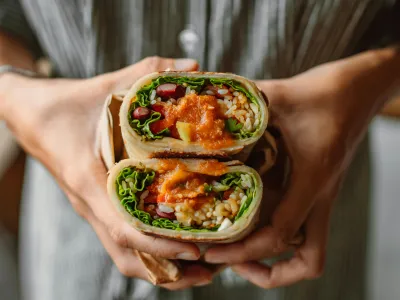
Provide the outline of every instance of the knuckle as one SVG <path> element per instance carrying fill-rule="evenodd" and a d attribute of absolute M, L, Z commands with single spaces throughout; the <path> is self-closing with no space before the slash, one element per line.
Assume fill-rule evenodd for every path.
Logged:
<path fill-rule="evenodd" d="M 307 277 L 309 279 L 317 279 L 321 277 L 323 275 L 325 264 L 323 259 L 320 259 L 320 260 L 313 264 L 308 268 Z"/>
<path fill-rule="evenodd" d="M 133 271 L 129 266 L 129 264 L 124 260 L 126 259 L 117 259 L 115 262 L 115 264 L 117 268 L 121 274 L 127 277 L 132 277 L 134 276 L 134 272 Z"/>
<path fill-rule="evenodd" d="M 158 56 L 152 56 L 145 58 L 143 62 L 144 62 L 146 68 L 150 70 L 158 70 L 160 67 L 162 59 Z"/>
<path fill-rule="evenodd" d="M 123 232 L 120 228 L 116 228 L 114 227 L 110 229 L 109 228 L 109 233 L 113 241 L 119 246 L 123 248 L 128 248 L 129 246 L 129 244 L 127 236 L 125 232 Z"/>
<path fill-rule="evenodd" d="M 262 283 L 261 286 L 264 289 L 271 289 L 275 287 L 277 286 L 273 283 L 275 282 L 270 281 L 266 281 Z"/>
<path fill-rule="evenodd" d="M 148 252 L 151 252 L 154 256 L 159 257 L 167 257 L 169 256 L 168 253 L 170 251 L 161 245 L 160 244 L 160 239 L 156 237 L 151 237 L 152 239 L 150 243 L 148 243 L 152 246 L 148 248 Z"/>

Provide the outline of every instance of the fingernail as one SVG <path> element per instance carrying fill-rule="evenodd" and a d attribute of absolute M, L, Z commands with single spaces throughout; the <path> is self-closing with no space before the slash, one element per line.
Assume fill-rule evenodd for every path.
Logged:
<path fill-rule="evenodd" d="M 176 59 L 174 62 L 174 69 L 179 71 L 180 70 L 190 70 L 194 68 L 197 64 L 197 62 L 195 60 L 191 59 Z"/>
<path fill-rule="evenodd" d="M 219 257 L 215 257 L 211 256 L 211 257 L 208 255 L 205 256 L 205 261 L 209 263 L 215 264 L 224 263 L 223 259 Z"/>
<path fill-rule="evenodd" d="M 183 252 L 176 255 L 177 260 L 178 259 L 187 260 L 198 260 L 198 257 L 193 253 L 187 252 Z"/>

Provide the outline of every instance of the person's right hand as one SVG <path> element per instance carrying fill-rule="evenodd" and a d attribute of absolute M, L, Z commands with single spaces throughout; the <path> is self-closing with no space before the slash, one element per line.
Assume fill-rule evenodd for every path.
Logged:
<path fill-rule="evenodd" d="M 136 249 L 156 256 L 173 259 L 196 260 L 200 257 L 199 249 L 193 244 L 185 243 L 143 235 L 134 229 L 118 215 L 108 198 L 106 191 L 106 170 L 101 159 L 96 155 L 95 142 L 97 126 L 107 94 L 128 88 L 139 78 L 148 73 L 169 68 L 189 71 L 197 69 L 197 63 L 192 60 L 176 60 L 151 57 L 118 71 L 86 79 L 73 80 L 61 79 L 32 79 L 12 74 L 4 74 L 0 80 L 0 115 L 7 123 L 25 150 L 44 164 L 54 176 L 68 197 L 76 212 L 90 223 L 117 266 L 124 275 L 147 279 L 146 271 L 131 249 Z M 177 289 L 210 282 L 212 273 L 200 265 L 192 264 L 184 269 L 184 276 L 180 281 L 164 286 L 170 289 Z"/>

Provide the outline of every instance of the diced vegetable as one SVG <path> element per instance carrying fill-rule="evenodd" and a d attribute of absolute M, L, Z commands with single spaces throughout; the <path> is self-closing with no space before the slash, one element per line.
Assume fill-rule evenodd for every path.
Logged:
<path fill-rule="evenodd" d="M 230 118 L 228 118 L 225 122 L 225 128 L 229 131 L 233 133 L 239 131 L 243 126 L 243 124 L 239 123 L 236 119 Z"/>
<path fill-rule="evenodd" d="M 225 218 L 221 224 L 221 225 L 218 230 L 219 231 L 221 231 L 230 227 L 231 225 L 232 227 L 232 222 L 227 218 Z"/>
<path fill-rule="evenodd" d="M 207 193 L 211 192 L 213 190 L 212 185 L 210 185 L 206 183 L 204 185 L 204 191 Z"/>
<path fill-rule="evenodd" d="M 183 122 L 178 121 L 176 124 L 176 127 L 178 131 L 180 137 L 183 141 L 190 142 L 191 140 L 192 131 L 192 127 L 193 125 L 189 123 Z"/>
<path fill-rule="evenodd" d="M 165 109 L 164 105 L 159 104 L 155 104 L 151 106 L 151 109 L 156 112 L 159 112 L 164 118 L 165 114 Z"/>
<path fill-rule="evenodd" d="M 164 118 L 163 120 L 159 120 L 149 125 L 150 129 L 153 134 L 156 134 L 166 129 L 169 127 Z"/>

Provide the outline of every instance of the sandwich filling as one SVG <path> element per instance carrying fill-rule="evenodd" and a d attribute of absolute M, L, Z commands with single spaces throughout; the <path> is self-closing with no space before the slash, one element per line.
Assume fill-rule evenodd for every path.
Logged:
<path fill-rule="evenodd" d="M 235 140 L 240 140 L 252 137 L 260 126 L 260 109 L 257 101 L 253 95 L 240 83 L 230 79 L 216 78 L 197 78 L 161 76 L 139 90 L 133 98 L 128 116 L 131 128 L 145 140 L 153 140 L 169 137 L 187 142 L 196 142 L 208 149 L 219 149 L 231 146 Z"/>
<path fill-rule="evenodd" d="M 116 190 L 121 203 L 127 212 L 146 224 L 161 228 L 177 230 L 202 231 L 219 231 L 229 227 L 247 211 L 256 193 L 255 180 L 252 174 L 244 172 L 227 172 L 225 165 L 214 161 L 203 162 L 199 168 L 199 172 L 190 172 L 183 163 L 170 163 L 174 160 L 165 160 L 157 171 L 143 166 L 136 167 L 132 166 L 122 169 L 116 180 Z"/>

